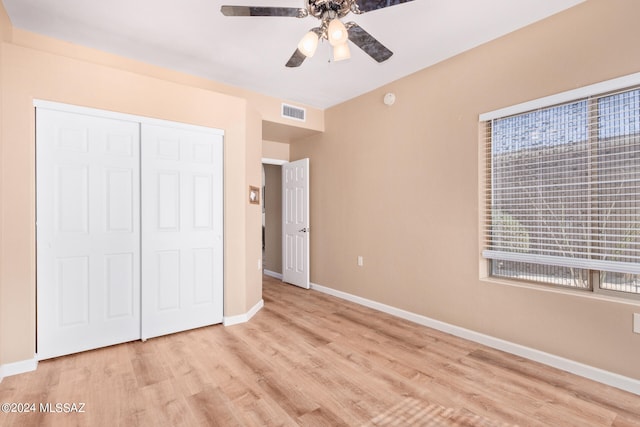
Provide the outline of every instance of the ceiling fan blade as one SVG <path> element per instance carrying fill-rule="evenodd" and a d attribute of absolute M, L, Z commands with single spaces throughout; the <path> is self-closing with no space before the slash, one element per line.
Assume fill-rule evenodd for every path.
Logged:
<path fill-rule="evenodd" d="M 414 0 L 356 0 L 357 8 L 357 13 L 363 13 L 392 6 L 412 1 Z"/>
<path fill-rule="evenodd" d="M 303 8 L 279 7 L 241 6 L 222 5 L 221 10 L 222 14 L 226 16 L 267 16 L 290 17 L 302 18 L 308 16 L 308 11 Z"/>
<path fill-rule="evenodd" d="M 378 62 L 382 62 L 390 58 L 394 53 L 383 45 L 376 39 L 354 22 L 349 22 L 346 26 L 348 30 L 349 40 L 351 41 L 359 47 L 366 53 Z"/>
<path fill-rule="evenodd" d="M 306 56 L 298 49 L 296 49 L 296 50 L 286 64 L 286 67 L 298 67 L 303 63 L 306 58 Z"/>

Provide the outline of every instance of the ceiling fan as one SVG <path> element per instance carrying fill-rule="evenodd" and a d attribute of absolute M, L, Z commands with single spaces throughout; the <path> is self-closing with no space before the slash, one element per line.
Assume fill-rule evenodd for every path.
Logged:
<path fill-rule="evenodd" d="M 304 18 L 310 15 L 320 20 L 320 26 L 312 28 L 300 41 L 296 50 L 286 64 L 287 67 L 299 67 L 307 57 L 313 56 L 317 47 L 319 40 L 327 39 L 333 47 L 334 61 L 350 58 L 350 53 L 347 41 L 348 39 L 379 63 L 389 59 L 394 53 L 354 22 L 343 23 L 339 20 L 349 13 L 360 14 L 408 2 L 414 0 L 305 0 L 305 8 L 282 7 L 242 6 L 222 5 L 221 12 L 226 16 L 270 16 Z"/>

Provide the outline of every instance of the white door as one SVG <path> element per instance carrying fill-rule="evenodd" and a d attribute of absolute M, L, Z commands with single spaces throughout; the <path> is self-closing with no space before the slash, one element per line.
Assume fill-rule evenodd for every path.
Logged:
<path fill-rule="evenodd" d="M 43 109 L 38 109 L 36 130 L 37 190 L 37 263 L 38 357 L 44 359 L 138 339 L 140 335 L 139 164 L 139 123 Z"/>
<path fill-rule="evenodd" d="M 309 254 L 309 159 L 303 159 L 288 163 L 282 165 L 282 195 L 283 207 L 282 211 L 283 227 L 283 281 L 308 289 L 310 285 Z"/>
<path fill-rule="evenodd" d="M 223 311 L 223 182 L 223 141 L 221 132 L 168 127 L 142 124 L 142 335 L 142 339 L 222 322 Z"/>

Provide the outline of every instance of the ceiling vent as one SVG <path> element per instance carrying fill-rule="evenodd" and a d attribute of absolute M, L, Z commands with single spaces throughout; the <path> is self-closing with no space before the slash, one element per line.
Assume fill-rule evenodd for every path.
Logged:
<path fill-rule="evenodd" d="M 282 103 L 281 113 L 282 117 L 288 118 L 301 121 L 306 121 L 306 109 Z"/>

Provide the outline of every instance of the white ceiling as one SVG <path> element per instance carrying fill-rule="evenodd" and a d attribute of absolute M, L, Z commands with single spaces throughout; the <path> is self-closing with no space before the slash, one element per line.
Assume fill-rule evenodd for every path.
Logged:
<path fill-rule="evenodd" d="M 14 26 L 19 28 L 195 75 L 283 99 L 323 109 L 345 101 L 582 2 L 584 0 L 418 0 L 359 15 L 349 14 L 342 21 L 354 21 L 395 53 L 389 60 L 379 64 L 351 43 L 351 60 L 336 62 L 330 61 L 331 49 L 326 41 L 320 45 L 314 57 L 306 60 L 300 68 L 286 68 L 285 64 L 294 51 L 299 40 L 309 29 L 317 25 L 316 18 L 258 17 L 225 17 L 220 12 L 221 4 L 264 6 L 304 7 L 304 0 L 62 0 L 2 0 Z"/>

